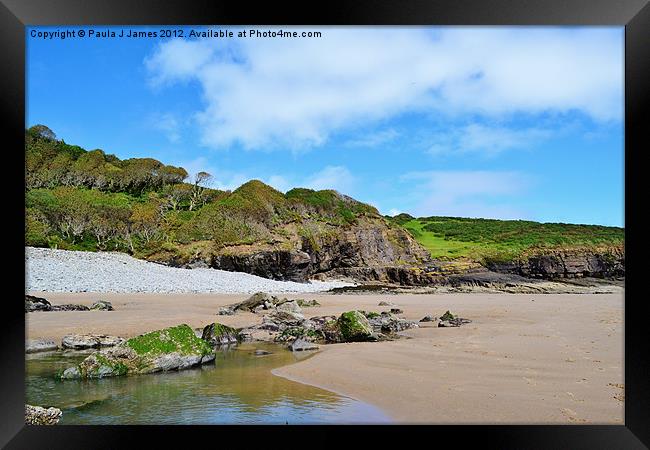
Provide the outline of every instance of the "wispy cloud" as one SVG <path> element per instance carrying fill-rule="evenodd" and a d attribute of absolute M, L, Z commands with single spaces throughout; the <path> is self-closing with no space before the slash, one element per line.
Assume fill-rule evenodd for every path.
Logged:
<path fill-rule="evenodd" d="M 436 135 L 432 139 L 433 143 L 428 147 L 428 152 L 435 155 L 446 154 L 458 154 L 473 153 L 494 156 L 508 150 L 519 150 L 528 149 L 537 145 L 549 138 L 556 132 L 546 129 L 533 127 L 525 128 L 510 128 L 502 126 L 488 126 L 481 124 L 472 124 L 464 127 L 451 129 L 445 133 Z"/>
<path fill-rule="evenodd" d="M 180 130 L 180 123 L 174 115 L 170 113 L 157 113 L 149 116 L 149 125 L 154 129 L 164 134 L 169 141 L 173 143 L 178 143 L 181 137 Z"/>
<path fill-rule="evenodd" d="M 175 164 L 186 169 L 190 180 L 197 172 L 204 171 L 210 173 L 212 177 L 210 187 L 222 190 L 233 190 L 252 179 L 258 179 L 280 191 L 285 192 L 295 187 L 303 187 L 317 190 L 326 189 L 333 189 L 345 194 L 352 194 L 358 180 L 345 166 L 327 166 L 322 169 L 305 176 L 293 174 L 273 174 L 266 176 L 257 176 L 256 171 L 251 170 L 235 171 L 220 169 L 215 166 L 206 157 L 199 157 L 192 160 L 182 161 L 176 161 Z"/>
<path fill-rule="evenodd" d="M 411 196 L 416 199 L 416 204 L 411 213 L 418 216 L 441 215 L 472 217 L 485 217 L 511 219 L 524 218 L 528 216 L 528 212 L 512 207 L 508 199 L 520 195 L 530 188 L 533 183 L 531 178 L 519 172 L 503 171 L 425 171 L 408 173 L 401 176 L 401 180 L 412 183 Z"/>
<path fill-rule="evenodd" d="M 360 147 L 373 148 L 395 140 L 399 136 L 399 132 L 392 128 L 376 131 L 372 132 L 369 132 L 353 139 L 348 140 L 345 144 L 348 147 Z"/>
<path fill-rule="evenodd" d="M 622 31 L 613 29 L 482 28 L 429 29 L 420 28 L 366 29 L 324 28 L 322 39 L 234 39 L 230 41 L 173 40 L 162 43 L 145 61 L 153 85 L 160 87 L 176 82 L 198 81 L 205 106 L 196 116 L 204 145 L 225 149 L 237 143 L 252 149 L 275 147 L 298 149 L 322 145 L 334 132 L 413 112 L 453 115 L 470 114 L 492 117 L 524 112 L 528 114 L 580 112 L 597 121 L 620 120 L 622 116 Z"/>
<path fill-rule="evenodd" d="M 305 181 L 304 186 L 315 190 L 328 189 L 332 189 L 337 190 L 343 193 L 350 193 L 353 189 L 355 183 L 355 179 L 351 172 L 346 167 L 340 166 L 327 166 L 322 170 L 308 177 Z"/>

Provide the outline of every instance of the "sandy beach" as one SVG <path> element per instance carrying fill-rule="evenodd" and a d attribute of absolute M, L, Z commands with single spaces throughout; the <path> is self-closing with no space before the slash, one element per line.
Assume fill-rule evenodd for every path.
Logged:
<path fill-rule="evenodd" d="M 439 316 L 448 309 L 473 322 L 458 328 L 440 328 L 428 323 L 402 333 L 406 338 L 390 342 L 323 345 L 314 357 L 274 370 L 275 375 L 330 390 L 377 406 L 399 423 L 620 424 L 624 422 L 624 385 L 623 292 L 616 294 L 574 295 L 454 294 L 422 295 L 364 295 L 286 294 L 288 298 L 318 299 L 322 306 L 303 309 L 306 317 L 334 314 L 353 309 L 383 311 L 391 308 L 376 306 L 382 300 L 392 302 L 404 311 L 402 317 L 416 321 L 428 314 Z M 251 313 L 239 313 L 234 316 L 215 316 L 219 307 L 246 299 L 246 294 L 112 294 L 28 292 L 46 298 L 54 304 L 76 303 L 89 305 L 100 298 L 111 301 L 116 311 L 81 311 L 37 312 L 26 314 L 26 339 L 47 338 L 59 342 L 64 335 L 72 333 L 102 333 L 128 337 L 159 328 L 186 323 L 194 328 L 216 321 L 239 328 L 261 322 L 261 316 Z"/>

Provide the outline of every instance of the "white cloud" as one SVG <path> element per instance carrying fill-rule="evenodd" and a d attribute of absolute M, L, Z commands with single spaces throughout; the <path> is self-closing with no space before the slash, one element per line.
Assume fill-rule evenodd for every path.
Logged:
<path fill-rule="evenodd" d="M 333 133 L 346 127 L 367 124 L 408 112 L 424 112 L 434 114 L 473 114 L 496 116 L 522 112 L 559 114 L 576 110 L 598 120 L 620 120 L 622 116 L 623 46 L 621 30 L 598 28 L 565 29 L 545 27 L 505 28 L 382 28 L 378 29 L 320 27 L 324 37 L 317 39 L 291 39 L 173 40 L 162 43 L 145 62 L 153 84 L 159 86 L 179 81 L 198 80 L 206 107 L 196 115 L 204 144 L 220 149 L 239 142 L 246 148 L 286 147 L 293 149 L 321 145 Z"/>
<path fill-rule="evenodd" d="M 174 115 L 170 113 L 165 113 L 161 114 L 155 114 L 151 116 L 149 122 L 151 127 L 163 133 L 170 142 L 175 143 L 180 142 L 180 124 Z"/>
<path fill-rule="evenodd" d="M 553 135 L 552 130 L 532 127 L 520 129 L 512 129 L 500 126 L 488 126 L 480 124 L 472 124 L 461 128 L 452 130 L 442 135 L 434 137 L 433 142 L 427 151 L 432 154 L 461 153 L 477 153 L 492 156 L 508 150 L 518 150 L 530 148 Z"/>
<path fill-rule="evenodd" d="M 340 166 L 327 166 L 320 170 L 306 176 L 286 175 L 273 174 L 268 176 L 258 177 L 251 171 L 235 171 L 219 169 L 212 165 L 206 157 L 199 157 L 192 160 L 174 162 L 173 164 L 184 168 L 188 173 L 189 181 L 197 172 L 204 171 L 210 173 L 213 177 L 209 186 L 221 190 L 233 190 L 252 179 L 258 179 L 280 191 L 285 192 L 295 187 L 303 187 L 316 190 L 327 189 L 333 189 L 345 194 L 351 194 L 356 184 L 356 179 L 346 167 Z"/>
<path fill-rule="evenodd" d="M 345 146 L 354 147 L 364 147 L 373 148 L 392 141 L 396 139 L 400 134 L 393 128 L 382 130 L 361 135 L 360 137 L 347 141 Z"/>
<path fill-rule="evenodd" d="M 291 183 L 285 176 L 277 175 L 271 175 L 266 181 L 266 183 L 278 190 L 285 193 L 294 187 Z"/>
<path fill-rule="evenodd" d="M 404 212 L 398 209 L 392 208 L 388 211 L 388 215 L 393 217 L 398 215 Z"/>
<path fill-rule="evenodd" d="M 355 182 L 355 178 L 348 169 L 342 166 L 327 166 L 322 170 L 308 177 L 304 182 L 304 186 L 316 190 L 329 189 L 333 189 L 345 194 L 349 194 L 353 189 Z"/>
<path fill-rule="evenodd" d="M 527 217 L 528 213 L 512 206 L 507 202 L 507 198 L 523 194 L 532 184 L 532 180 L 520 172 L 498 171 L 426 171 L 408 173 L 402 176 L 400 180 L 415 183 L 412 195 L 417 204 L 410 212 L 416 216 L 425 216 L 436 215 L 514 219 Z"/>

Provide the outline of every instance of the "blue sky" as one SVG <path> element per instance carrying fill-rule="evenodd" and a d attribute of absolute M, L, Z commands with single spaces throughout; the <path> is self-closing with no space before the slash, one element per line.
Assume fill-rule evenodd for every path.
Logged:
<path fill-rule="evenodd" d="M 27 33 L 27 126 L 46 123 L 64 141 L 90 149 L 100 148 L 121 158 L 154 157 L 167 164 L 182 165 L 192 174 L 203 169 L 214 175 L 214 188 L 231 189 L 254 177 L 285 191 L 293 187 L 332 188 L 378 207 L 382 213 L 407 212 L 417 216 L 438 215 L 521 219 L 623 226 L 624 209 L 623 84 L 623 28 L 481 27 L 371 27 L 351 28 L 313 27 L 306 30 L 323 32 L 320 38 L 254 38 L 244 37 L 222 38 L 37 38 Z M 159 30 L 155 28 L 112 27 L 117 34 L 122 30 Z M 38 31 L 66 30 L 58 27 L 37 27 Z"/>

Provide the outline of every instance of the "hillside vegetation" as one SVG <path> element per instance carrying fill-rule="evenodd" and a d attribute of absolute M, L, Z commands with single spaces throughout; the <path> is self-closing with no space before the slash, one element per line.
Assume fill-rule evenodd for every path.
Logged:
<path fill-rule="evenodd" d="M 453 260 L 463 258 L 484 262 L 495 260 L 509 260 L 519 257 L 550 250 L 593 249 L 622 246 L 624 242 L 624 228 L 593 225 L 582 225 L 558 223 L 543 223 L 520 220 L 504 220 L 449 217 L 425 217 L 415 218 L 407 214 L 401 214 L 389 219 L 394 223 L 403 227 L 424 247 L 428 250 L 433 258 Z"/>
<path fill-rule="evenodd" d="M 444 217 L 412 217 L 404 213 L 393 218 L 381 216 L 375 208 L 332 190 L 292 189 L 284 194 L 258 180 L 252 180 L 231 191 L 209 189 L 211 175 L 202 171 L 190 179 L 183 168 L 166 165 L 152 158 L 119 159 L 98 149 L 90 151 L 59 140 L 47 126 L 38 125 L 26 130 L 26 245 L 74 250 L 127 252 L 137 257 L 181 266 L 201 262 L 212 267 L 252 273 L 270 278 L 304 280 L 315 274 L 341 269 L 358 275 L 349 268 L 388 267 L 421 267 L 430 263 L 432 258 L 484 264 L 510 260 L 548 249 L 607 248 L 624 246 L 624 229 L 612 227 Z"/>
<path fill-rule="evenodd" d="M 263 244 L 292 247 L 303 237 L 316 244 L 323 236 L 356 224 L 360 218 L 369 217 L 389 226 L 388 222 L 374 208 L 331 190 L 316 191 L 302 188 L 293 189 L 284 194 L 257 180 L 249 181 L 232 192 L 206 188 L 211 175 L 202 172 L 187 183 L 187 173 L 183 168 L 165 165 L 151 158 L 121 160 L 100 150 L 88 150 L 59 141 L 49 128 L 39 125 L 26 130 L 26 245 L 64 249 L 124 251 L 145 258 L 156 255 L 179 256 L 188 259 L 199 253 L 218 252 L 226 247 L 247 244 Z"/>

